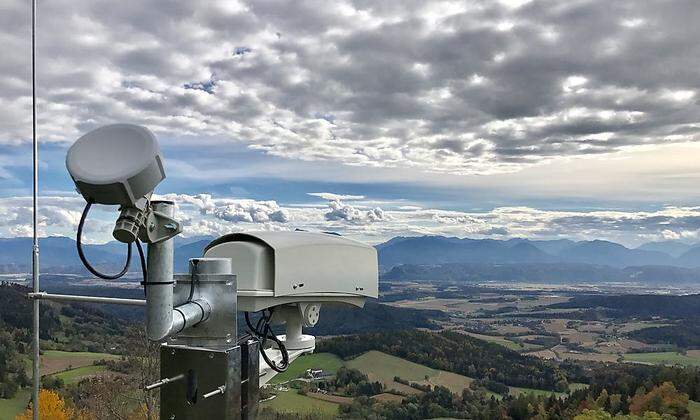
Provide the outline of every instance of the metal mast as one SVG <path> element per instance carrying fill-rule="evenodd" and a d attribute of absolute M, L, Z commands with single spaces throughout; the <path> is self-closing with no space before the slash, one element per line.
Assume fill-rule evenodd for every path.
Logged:
<path fill-rule="evenodd" d="M 38 230 L 38 153 L 36 111 L 36 12 L 37 4 L 36 0 L 32 0 L 31 45 L 31 67 L 32 101 L 32 134 L 33 156 L 33 233 L 32 266 L 33 292 L 38 294 L 39 290 L 39 253 Z M 39 416 L 40 361 L 39 320 L 40 320 L 40 303 L 39 299 L 32 299 L 33 309 L 33 391 L 32 395 L 33 419 L 38 420 Z"/>

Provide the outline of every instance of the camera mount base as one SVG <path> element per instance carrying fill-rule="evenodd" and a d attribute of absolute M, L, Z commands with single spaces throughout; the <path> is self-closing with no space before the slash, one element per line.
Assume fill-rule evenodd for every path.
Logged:
<path fill-rule="evenodd" d="M 161 388 L 161 420 L 187 420 L 202 419 L 241 420 L 256 419 L 259 395 L 258 356 L 259 349 L 256 341 L 251 340 L 226 349 L 211 349 L 178 345 L 162 345 L 161 350 L 161 375 L 164 379 L 153 386 Z"/>

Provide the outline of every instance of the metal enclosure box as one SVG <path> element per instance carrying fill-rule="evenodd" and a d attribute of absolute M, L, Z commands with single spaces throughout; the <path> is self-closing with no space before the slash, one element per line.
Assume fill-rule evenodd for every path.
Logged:
<path fill-rule="evenodd" d="M 169 346 L 162 346 L 161 351 L 161 377 L 170 378 L 184 373 L 186 378 L 167 385 L 161 388 L 161 419 L 173 420 L 210 419 L 218 419 L 225 420 L 241 418 L 241 350 L 239 346 L 224 350 L 214 350 L 191 347 Z M 226 385 L 226 392 L 203 400 L 202 395 L 216 389 L 222 385 Z"/>
<path fill-rule="evenodd" d="M 378 293 L 378 267 L 376 250 L 370 246 L 338 235 L 306 232 L 254 232 L 225 235 L 215 240 L 206 247 L 204 257 L 231 258 L 233 272 L 237 277 L 239 311 L 257 311 L 267 307 L 289 302 L 330 300 L 362 306 L 366 297 L 376 298 Z"/>
<path fill-rule="evenodd" d="M 254 420 L 257 416 L 259 396 L 259 343 L 250 339 L 239 346 L 221 350 L 217 350 L 185 346 L 169 346 L 165 345 L 161 347 L 161 378 L 171 378 L 184 374 L 186 378 L 161 386 L 161 420 L 185 420 L 206 419 L 229 420 Z M 204 395 L 222 386 L 226 387 L 223 393 L 205 398 Z"/>

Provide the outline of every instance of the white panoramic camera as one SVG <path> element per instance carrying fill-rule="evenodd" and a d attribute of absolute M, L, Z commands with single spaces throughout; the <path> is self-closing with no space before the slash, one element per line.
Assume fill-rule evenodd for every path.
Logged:
<path fill-rule="evenodd" d="M 237 276 L 238 311 L 257 312 L 270 308 L 274 309 L 273 324 L 285 324 L 285 334 L 280 337 L 288 351 L 309 352 L 315 348 L 315 340 L 313 336 L 302 334 L 302 326 L 313 327 L 318 322 L 322 303 L 344 303 L 360 307 L 364 305 L 366 298 L 378 298 L 378 267 L 376 250 L 371 246 L 333 234 L 297 231 L 293 232 L 254 232 L 229 234 L 216 239 L 207 246 L 204 253 L 205 258 L 230 258 L 233 273 Z"/>
<path fill-rule="evenodd" d="M 205 248 L 204 257 L 228 258 L 237 277 L 238 289 L 238 308 L 242 311 L 256 312 L 267 308 L 291 303 L 308 302 L 340 302 L 362 307 L 367 297 L 376 298 L 378 291 L 378 271 L 376 250 L 371 246 L 333 234 L 303 232 L 279 232 L 254 232 L 229 234 L 216 239 Z"/>
<path fill-rule="evenodd" d="M 97 277 L 116 280 L 128 271 L 131 254 L 131 243 L 135 243 L 140 255 L 146 299 L 146 330 L 149 340 L 165 343 L 161 359 L 166 371 L 179 371 L 184 363 L 190 363 L 203 348 L 215 353 L 222 350 L 231 354 L 247 354 L 245 349 L 255 349 L 247 357 L 255 366 L 252 376 L 264 383 L 278 372 L 284 371 L 294 359 L 315 349 L 315 337 L 302 334 L 302 326 L 313 327 L 318 322 L 322 303 L 342 303 L 362 307 L 367 298 L 378 298 L 378 274 L 377 253 L 373 247 L 333 234 L 298 231 L 234 233 L 218 237 L 207 246 L 202 257 L 189 260 L 189 274 L 177 275 L 173 274 L 174 236 L 181 232 L 181 226 L 174 218 L 176 203 L 150 200 L 154 189 L 166 177 L 156 137 L 147 128 L 126 124 L 115 124 L 96 129 L 79 138 L 68 151 L 66 165 L 78 191 L 87 201 L 77 232 L 78 253 L 87 269 Z M 117 240 L 129 244 L 125 267 L 118 275 L 102 274 L 89 264 L 82 251 L 81 236 L 84 220 L 92 204 L 120 205 L 120 214 L 112 234 Z M 248 334 L 244 343 L 238 337 L 237 312 L 244 312 Z M 153 388 L 160 387 L 184 376 L 178 374 L 154 384 Z M 285 334 L 278 335 L 275 325 L 285 325 Z M 144 255 L 141 242 L 148 244 L 148 256 Z M 182 350 L 189 355 L 185 361 L 179 359 Z M 258 368 L 257 348 L 262 359 Z M 249 384 L 257 389 L 257 380 Z M 189 406 L 183 405 L 180 409 L 187 411 Z"/>

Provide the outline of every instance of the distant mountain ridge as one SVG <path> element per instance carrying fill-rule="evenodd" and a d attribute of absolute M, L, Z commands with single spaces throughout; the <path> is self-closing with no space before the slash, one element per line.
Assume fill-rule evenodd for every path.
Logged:
<path fill-rule="evenodd" d="M 396 266 L 381 274 L 381 280 L 398 281 L 427 281 L 481 283 L 491 282 L 508 283 L 567 284 L 632 283 L 651 285 L 676 285 L 680 286 L 700 283 L 700 268 L 689 268 L 665 266 L 642 266 L 621 268 L 588 264 L 556 263 L 528 263 L 506 264 L 476 263 L 450 263 L 435 265 L 404 264 Z"/>
<path fill-rule="evenodd" d="M 380 267 L 386 272 L 399 265 L 482 264 L 545 264 L 551 267 L 564 264 L 570 267 L 585 265 L 620 268 L 645 266 L 694 268 L 700 266 L 700 244 L 691 245 L 673 241 L 653 242 L 631 249 L 611 241 L 597 240 L 576 242 L 568 239 L 550 240 L 531 240 L 523 238 L 504 240 L 459 238 L 455 237 L 433 236 L 403 237 L 398 236 L 376 246 Z M 76 253 L 75 239 L 66 237 L 49 237 L 40 239 L 40 259 L 42 271 L 58 273 L 86 273 Z M 0 238 L 0 272 L 9 273 L 29 272 L 31 266 L 32 238 Z M 105 244 L 85 245 L 86 254 L 92 263 L 101 269 L 113 271 L 122 267 L 126 253 L 126 245 L 113 241 Z M 188 259 L 201 256 L 204 248 L 213 238 L 209 236 L 175 238 L 175 271 L 186 272 Z M 138 272 L 137 253 L 133 251 L 131 269 Z M 658 274 L 664 270 L 657 268 Z"/>
<path fill-rule="evenodd" d="M 380 266 L 386 270 L 402 264 L 474 264 L 478 263 L 503 264 L 538 264 L 547 263 L 586 264 L 621 268 L 639 266 L 647 266 L 700 267 L 700 244 L 690 245 L 672 242 L 651 243 L 632 249 L 613 242 L 601 240 L 584 241 L 558 240 L 548 241 L 544 240 L 512 239 L 508 240 L 476 239 L 435 236 L 422 236 L 420 237 L 397 237 L 377 246 Z"/>
<path fill-rule="evenodd" d="M 55 236 L 39 239 L 41 272 L 85 274 L 86 271 L 78 257 L 75 240 L 71 238 Z M 0 238 L 0 273 L 17 273 L 28 272 L 31 268 L 32 238 L 21 237 L 19 238 Z M 123 266 L 127 251 L 127 245 L 114 241 L 103 244 L 84 244 L 83 248 L 88 259 L 98 269 L 106 271 L 116 271 Z M 214 237 L 201 236 L 188 238 L 175 237 L 175 271 L 180 272 L 186 272 L 188 259 L 202 255 L 204 248 Z M 130 271 L 139 271 L 140 267 L 135 247 L 132 252 Z"/>

